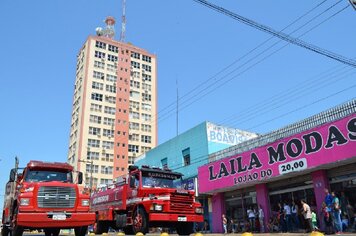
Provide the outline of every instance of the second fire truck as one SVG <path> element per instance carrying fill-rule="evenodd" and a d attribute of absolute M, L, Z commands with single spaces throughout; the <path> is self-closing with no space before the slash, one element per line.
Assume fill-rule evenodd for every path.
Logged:
<path fill-rule="evenodd" d="M 104 190 L 94 193 L 91 198 L 91 211 L 95 212 L 96 216 L 96 222 L 94 226 L 94 232 L 98 234 L 108 232 L 109 227 L 116 229 L 123 229 L 126 234 L 147 233 L 151 227 L 175 228 L 179 235 L 188 235 L 193 232 L 193 228 L 194 222 L 203 222 L 203 209 L 200 203 L 195 201 L 195 195 L 194 191 L 185 190 L 174 186 L 181 186 L 180 182 L 182 174 L 168 170 L 164 170 L 147 166 L 140 168 L 136 166 L 130 166 L 128 175 L 119 178 L 116 183 Z"/>

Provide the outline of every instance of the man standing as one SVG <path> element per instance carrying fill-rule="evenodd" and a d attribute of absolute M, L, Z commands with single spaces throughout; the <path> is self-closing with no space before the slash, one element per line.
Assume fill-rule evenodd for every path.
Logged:
<path fill-rule="evenodd" d="M 284 204 L 284 211 L 286 223 L 287 232 L 291 232 L 291 209 L 288 203 L 286 201 Z"/>
<path fill-rule="evenodd" d="M 341 214 L 339 198 L 336 196 L 334 192 L 331 193 L 331 194 L 333 198 L 332 202 L 333 208 L 333 215 L 335 230 L 337 234 L 340 234 L 342 231 L 342 229 Z"/>
<path fill-rule="evenodd" d="M 261 205 L 259 205 L 258 214 L 260 225 L 260 232 L 263 233 L 265 232 L 264 225 L 264 213 L 262 208 Z"/>
<path fill-rule="evenodd" d="M 227 219 L 225 215 L 226 214 L 222 214 L 222 221 L 224 232 L 224 234 L 227 234 Z"/>
<path fill-rule="evenodd" d="M 305 200 L 301 200 L 302 208 L 302 212 L 307 223 L 308 228 L 307 232 L 311 232 L 313 230 L 312 221 L 312 216 L 310 207 L 306 202 Z"/>
<path fill-rule="evenodd" d="M 292 229 L 295 231 L 297 231 L 299 229 L 299 225 L 298 212 L 299 212 L 298 210 L 298 206 L 295 202 L 294 200 L 292 203 L 291 211 L 292 217 L 292 223 L 293 221 L 292 225 L 293 225 Z"/>

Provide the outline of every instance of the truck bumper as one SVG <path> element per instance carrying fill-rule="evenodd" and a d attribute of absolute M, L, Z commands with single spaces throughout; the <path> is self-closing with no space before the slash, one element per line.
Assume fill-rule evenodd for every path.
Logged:
<path fill-rule="evenodd" d="M 64 213 L 59 214 L 53 213 L 19 213 L 17 219 L 18 225 L 31 228 L 48 228 L 53 227 L 65 229 L 63 228 L 70 228 L 82 226 L 87 226 L 95 223 L 95 213 L 65 213 L 66 216 L 65 219 L 62 217 L 57 217 L 57 215 L 63 216 Z M 56 215 L 56 217 L 53 216 Z"/>
<path fill-rule="evenodd" d="M 176 214 L 158 213 L 149 213 L 149 221 L 160 221 L 179 222 L 203 222 L 203 215 L 198 215 L 180 214 Z"/>

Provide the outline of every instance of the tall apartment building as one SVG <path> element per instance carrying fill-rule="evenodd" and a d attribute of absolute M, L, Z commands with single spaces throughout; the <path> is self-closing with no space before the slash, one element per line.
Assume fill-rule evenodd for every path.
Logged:
<path fill-rule="evenodd" d="M 117 177 L 127 172 L 128 165 L 133 164 L 135 157 L 155 147 L 157 143 L 157 93 L 156 89 L 157 79 L 156 56 L 129 43 L 120 42 L 113 39 L 115 19 L 109 17 L 104 21 L 108 24 L 105 29 L 97 28 L 97 36 L 89 36 L 77 55 L 77 64 L 69 144 L 68 157 L 68 162 L 74 166 L 76 170 L 84 172 L 85 176 L 85 185 L 94 187 L 100 184 L 107 184 Z"/>

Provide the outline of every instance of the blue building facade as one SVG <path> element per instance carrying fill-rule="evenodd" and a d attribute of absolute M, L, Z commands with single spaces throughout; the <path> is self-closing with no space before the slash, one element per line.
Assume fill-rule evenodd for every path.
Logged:
<path fill-rule="evenodd" d="M 227 148 L 252 138 L 257 137 L 257 134 L 244 131 L 238 129 L 230 128 L 214 124 L 210 122 L 204 122 L 187 131 L 157 146 L 136 159 L 135 164 L 136 166 L 148 165 L 162 168 L 167 167 L 172 170 L 183 174 L 183 182 L 185 189 L 194 190 L 198 193 L 197 179 L 198 171 L 198 167 L 208 163 L 209 155 L 213 153 Z M 197 199 L 201 202 L 204 207 L 204 218 L 208 220 L 211 219 L 211 199 L 207 196 L 199 196 L 198 194 Z M 210 221 L 208 225 L 212 225 Z"/>

